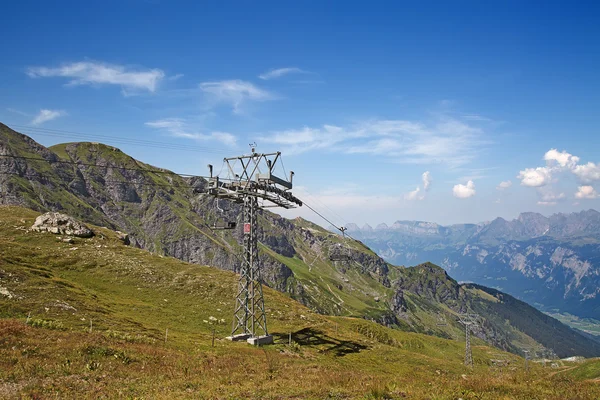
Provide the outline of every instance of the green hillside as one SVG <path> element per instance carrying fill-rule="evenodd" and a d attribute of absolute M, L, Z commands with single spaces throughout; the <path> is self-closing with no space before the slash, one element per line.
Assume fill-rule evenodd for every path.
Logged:
<path fill-rule="evenodd" d="M 265 294 L 271 332 L 277 337 L 276 344 L 265 348 L 253 348 L 244 343 L 234 343 L 221 339 L 228 333 L 236 276 L 232 273 L 156 255 L 124 245 L 113 231 L 95 227 L 96 236 L 90 239 L 74 239 L 74 243 L 63 242 L 56 235 L 27 231 L 39 213 L 16 207 L 0 207 L 0 398 L 201 398 L 424 398 L 447 399 L 573 398 L 590 399 L 600 397 L 600 388 L 591 382 L 589 370 L 582 378 L 561 373 L 563 366 L 556 370 L 533 365 L 529 373 L 524 372 L 522 359 L 486 346 L 476 339 L 473 350 L 475 365 L 472 370 L 462 366 L 464 345 L 461 340 L 450 340 L 391 329 L 363 319 L 320 316 L 275 290 L 266 289 Z M 510 361 L 509 367 L 491 367 L 490 359 L 500 357 Z M 289 332 L 292 336 L 293 346 L 288 346 Z"/>

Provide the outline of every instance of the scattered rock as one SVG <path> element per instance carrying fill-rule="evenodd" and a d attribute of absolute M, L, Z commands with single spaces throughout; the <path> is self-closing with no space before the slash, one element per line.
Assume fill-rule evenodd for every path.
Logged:
<path fill-rule="evenodd" d="M 0 295 L 3 295 L 11 299 L 13 298 L 13 294 L 6 288 L 2 287 L 0 287 Z"/>
<path fill-rule="evenodd" d="M 77 309 L 74 307 L 63 301 L 57 300 L 52 304 L 55 307 L 59 308 L 64 310 L 77 312 Z"/>
<path fill-rule="evenodd" d="M 62 239 L 62 241 L 69 244 L 73 244 L 74 242 L 75 241 L 71 238 L 66 238 Z"/>
<path fill-rule="evenodd" d="M 573 357 L 563 358 L 562 361 L 573 362 L 577 362 L 581 363 L 581 362 L 585 361 L 585 358 L 580 356 L 571 356 Z"/>
<path fill-rule="evenodd" d="M 48 212 L 37 217 L 35 222 L 31 228 L 33 231 L 42 232 L 49 232 L 54 234 L 58 234 L 87 238 L 94 236 L 94 232 L 82 223 L 67 215 L 55 212 Z"/>
<path fill-rule="evenodd" d="M 117 235 L 118 235 L 118 239 L 122 241 L 125 245 L 129 245 L 130 243 L 129 235 L 126 233 L 120 231 L 116 231 Z"/>

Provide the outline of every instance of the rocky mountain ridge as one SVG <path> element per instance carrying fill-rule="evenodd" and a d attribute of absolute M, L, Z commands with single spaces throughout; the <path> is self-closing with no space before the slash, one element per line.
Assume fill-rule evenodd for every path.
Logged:
<path fill-rule="evenodd" d="M 547 217 L 537 213 L 524 212 L 510 222 L 500 217 L 483 224 L 458 224 L 445 227 L 437 224 L 418 221 L 398 221 L 390 227 L 372 230 L 348 230 L 352 236 L 363 241 L 389 262 L 404 265 L 430 261 L 442 266 L 459 280 L 473 282 L 503 290 L 544 310 L 566 312 L 582 317 L 600 318 L 600 212 L 591 209 L 569 214 L 558 213 Z"/>
<path fill-rule="evenodd" d="M 484 222 L 476 224 L 456 224 L 445 226 L 434 222 L 397 220 L 390 227 L 385 223 L 378 224 L 374 229 L 367 223 L 361 229 L 355 223 L 349 223 L 345 226 L 349 232 L 357 232 L 361 233 L 383 231 L 397 231 L 420 235 L 445 236 L 450 236 L 455 232 L 460 232 L 464 231 L 475 237 L 489 237 L 493 239 L 517 240 L 526 238 L 530 239 L 541 236 L 548 236 L 558 238 L 569 238 L 574 236 L 591 235 L 600 235 L 600 212 L 592 209 L 571 213 L 555 213 L 548 217 L 539 213 L 529 212 L 520 213 L 518 217 L 510 221 L 500 217 L 488 222 Z"/>

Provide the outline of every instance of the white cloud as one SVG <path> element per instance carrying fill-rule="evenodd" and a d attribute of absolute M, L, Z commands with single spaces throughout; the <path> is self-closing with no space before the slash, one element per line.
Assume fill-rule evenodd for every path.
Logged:
<path fill-rule="evenodd" d="M 212 140 L 217 141 L 229 146 L 233 146 L 236 144 L 237 138 L 230 133 L 218 131 L 214 131 L 207 134 L 203 133 L 190 131 L 186 120 L 178 118 L 167 118 L 160 120 L 146 122 L 145 125 L 153 128 L 166 130 L 171 136 L 191 139 L 199 141 L 210 141 Z"/>
<path fill-rule="evenodd" d="M 172 76 L 167 77 L 167 80 L 172 81 L 176 81 L 183 77 L 185 75 L 180 73 L 181 74 L 176 74 Z"/>
<path fill-rule="evenodd" d="M 424 198 L 424 196 L 419 196 L 420 191 L 421 191 L 420 187 L 417 187 L 416 189 L 410 192 L 405 195 L 405 199 L 408 200 L 412 201 L 415 200 L 423 200 Z"/>
<path fill-rule="evenodd" d="M 159 82 L 163 79 L 165 75 L 163 71 L 159 69 L 137 69 L 125 66 L 91 61 L 82 61 L 63 65 L 59 67 L 52 68 L 48 67 L 31 67 L 27 69 L 27 75 L 33 78 L 48 77 L 62 77 L 71 79 L 69 85 L 100 85 L 107 84 L 120 85 L 123 89 L 125 94 L 131 94 L 125 90 L 144 91 L 154 92 Z"/>
<path fill-rule="evenodd" d="M 404 197 L 407 200 L 413 201 L 416 200 L 424 200 L 426 192 L 429 190 L 432 181 L 430 172 L 428 170 L 422 174 L 423 192 L 421 192 L 421 187 L 417 185 L 416 189 L 406 194 Z"/>
<path fill-rule="evenodd" d="M 563 200 L 567 197 L 566 196 L 564 192 L 558 193 L 554 193 L 551 189 L 547 188 L 538 188 L 538 193 L 540 196 L 540 202 L 545 203 L 555 203 L 558 201 Z"/>
<path fill-rule="evenodd" d="M 246 101 L 250 100 L 255 101 L 264 101 L 274 99 L 275 97 L 272 93 L 256 86 L 250 82 L 239 80 L 225 80 L 223 81 L 205 82 L 200 84 L 200 89 L 204 92 L 212 95 L 217 102 L 220 103 L 230 104 L 232 106 L 235 113 L 239 113 L 241 105 Z"/>
<path fill-rule="evenodd" d="M 44 123 L 55 119 L 67 115 L 66 111 L 58 110 L 41 109 L 40 111 L 31 122 L 32 125 L 40 125 Z"/>
<path fill-rule="evenodd" d="M 260 75 L 259 76 L 260 79 L 267 80 L 279 78 L 285 75 L 296 73 L 307 73 L 307 71 L 305 71 L 299 68 L 295 67 L 288 67 L 286 68 L 272 69 L 267 72 Z"/>
<path fill-rule="evenodd" d="M 589 183 L 600 180 L 600 164 L 596 164 L 592 162 L 585 164 L 578 165 L 580 158 L 565 151 L 560 152 L 555 149 L 551 149 L 545 153 L 544 158 L 547 165 L 544 167 L 528 168 L 520 172 L 518 176 L 523 186 L 538 187 L 544 186 L 551 182 L 554 174 L 559 174 L 565 172 L 570 172 L 574 174 L 581 183 Z"/>
<path fill-rule="evenodd" d="M 31 117 L 33 115 L 31 115 L 20 110 L 19 110 L 12 108 L 6 108 L 7 111 L 21 116 L 27 117 Z"/>
<path fill-rule="evenodd" d="M 149 126 L 154 128 L 177 129 L 179 129 L 183 127 L 183 120 L 178 118 L 167 118 L 165 119 L 148 122 L 145 123 L 146 126 Z"/>
<path fill-rule="evenodd" d="M 553 201 L 538 201 L 537 203 L 538 205 L 547 206 L 553 206 L 557 204 L 557 202 Z"/>
<path fill-rule="evenodd" d="M 328 125 L 315 128 L 311 127 L 275 132 L 260 139 L 267 142 L 289 146 L 283 149 L 287 154 L 293 153 L 297 154 L 317 149 L 353 154 L 363 154 L 380 155 L 393 158 L 395 162 L 419 164 L 444 163 L 454 167 L 465 164 L 474 159 L 489 142 L 483 138 L 484 132 L 479 128 L 451 118 L 446 118 L 430 124 L 420 122 L 403 120 L 370 120 L 347 127 Z"/>
<path fill-rule="evenodd" d="M 578 191 L 575 195 L 576 198 L 581 199 L 595 199 L 599 197 L 600 197 L 600 196 L 595 190 L 592 186 L 586 185 L 578 187 Z"/>
<path fill-rule="evenodd" d="M 544 159 L 550 166 L 555 162 L 562 167 L 572 168 L 576 165 L 579 160 L 579 157 L 574 156 L 570 154 L 565 151 L 559 152 L 555 149 L 551 149 L 544 154 Z"/>
<path fill-rule="evenodd" d="M 471 114 L 469 115 L 465 115 L 462 117 L 466 120 L 484 122 L 493 122 L 493 120 L 487 117 L 475 114 Z"/>
<path fill-rule="evenodd" d="M 425 193 L 429 191 L 429 187 L 431 186 L 431 174 L 429 171 L 425 171 L 421 177 L 423 181 L 423 192 L 421 192 L 421 186 L 417 186 L 416 189 L 404 195 L 405 200 L 425 200 Z"/>
<path fill-rule="evenodd" d="M 428 191 L 432 181 L 431 175 L 429 171 L 427 171 L 422 174 L 423 185 L 424 191 Z"/>
<path fill-rule="evenodd" d="M 508 180 L 509 181 L 503 181 L 495 188 L 498 190 L 504 190 L 510 188 L 512 185 L 512 181 Z"/>
<path fill-rule="evenodd" d="M 345 133 L 342 128 L 330 125 L 325 125 L 320 129 L 315 129 L 307 127 L 297 130 L 288 130 L 278 132 L 267 138 L 262 138 L 266 141 L 286 146 L 285 152 L 288 154 L 296 154 L 311 150 L 329 148 L 335 144 L 345 140 Z"/>
<path fill-rule="evenodd" d="M 474 181 L 469 180 L 466 185 L 460 184 L 455 185 L 453 188 L 453 194 L 455 197 L 463 199 L 473 197 L 476 193 Z"/>
<path fill-rule="evenodd" d="M 589 163 L 582 165 L 578 165 L 573 168 L 573 173 L 584 183 L 589 183 L 595 181 L 600 180 L 600 164 L 595 164 L 591 162 L 587 162 Z"/>
<path fill-rule="evenodd" d="M 537 168 L 527 168 L 524 170 L 519 172 L 517 178 L 521 180 L 521 185 L 531 187 L 539 187 L 547 185 L 551 181 L 552 177 L 552 172 L 550 168 L 546 167 L 539 167 Z"/>

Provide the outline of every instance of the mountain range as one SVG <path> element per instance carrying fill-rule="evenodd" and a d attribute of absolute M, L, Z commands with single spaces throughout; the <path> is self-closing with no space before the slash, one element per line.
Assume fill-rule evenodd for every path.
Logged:
<path fill-rule="evenodd" d="M 259 257 L 263 266 L 263 277 L 266 284 L 320 313 L 366 318 L 390 327 L 448 338 L 464 338 L 464 327 L 457 322 L 457 314 L 467 312 L 478 313 L 482 320 L 474 333 L 486 342 L 499 348 L 522 354 L 522 348 L 553 350 L 559 356 L 579 355 L 600 356 L 600 344 L 519 300 L 498 290 L 475 284 L 460 284 L 441 268 L 429 262 L 413 263 L 414 267 L 400 267 L 387 262 L 361 242 L 344 238 L 302 218 L 288 220 L 266 210 L 259 213 Z M 174 257 L 187 262 L 235 271 L 239 269 L 242 233 L 239 206 L 217 207 L 212 196 L 205 194 L 206 181 L 199 177 L 185 178 L 134 159 L 116 148 L 98 143 L 69 143 L 46 147 L 0 123 L 0 204 L 25 208 L 39 212 L 60 211 L 89 223 L 128 233 L 130 245 L 161 255 Z M 484 232 L 486 227 L 465 225 L 461 228 L 452 228 L 445 236 L 466 242 L 472 230 Z M 421 241 L 448 231 L 435 225 L 416 223 L 416 229 L 425 232 L 416 238 Z M 236 230 L 217 232 L 210 227 L 220 219 L 238 222 Z M 349 257 L 349 261 L 331 261 L 329 256 L 341 248 Z M 452 275 L 459 269 L 451 269 L 443 262 Z"/>
<path fill-rule="evenodd" d="M 511 222 L 499 217 L 486 223 L 443 226 L 434 223 L 418 221 L 398 221 L 389 226 L 381 224 L 374 229 L 367 224 L 361 228 L 353 224 L 347 224 L 348 232 L 355 238 L 362 241 L 390 263 L 401 265 L 410 265 L 428 260 L 441 266 L 458 280 L 478 283 L 504 291 L 538 307 L 544 311 L 565 312 L 581 317 L 600 319 L 600 213 L 594 209 L 570 214 L 556 214 L 546 217 L 538 213 L 524 212 Z"/>

